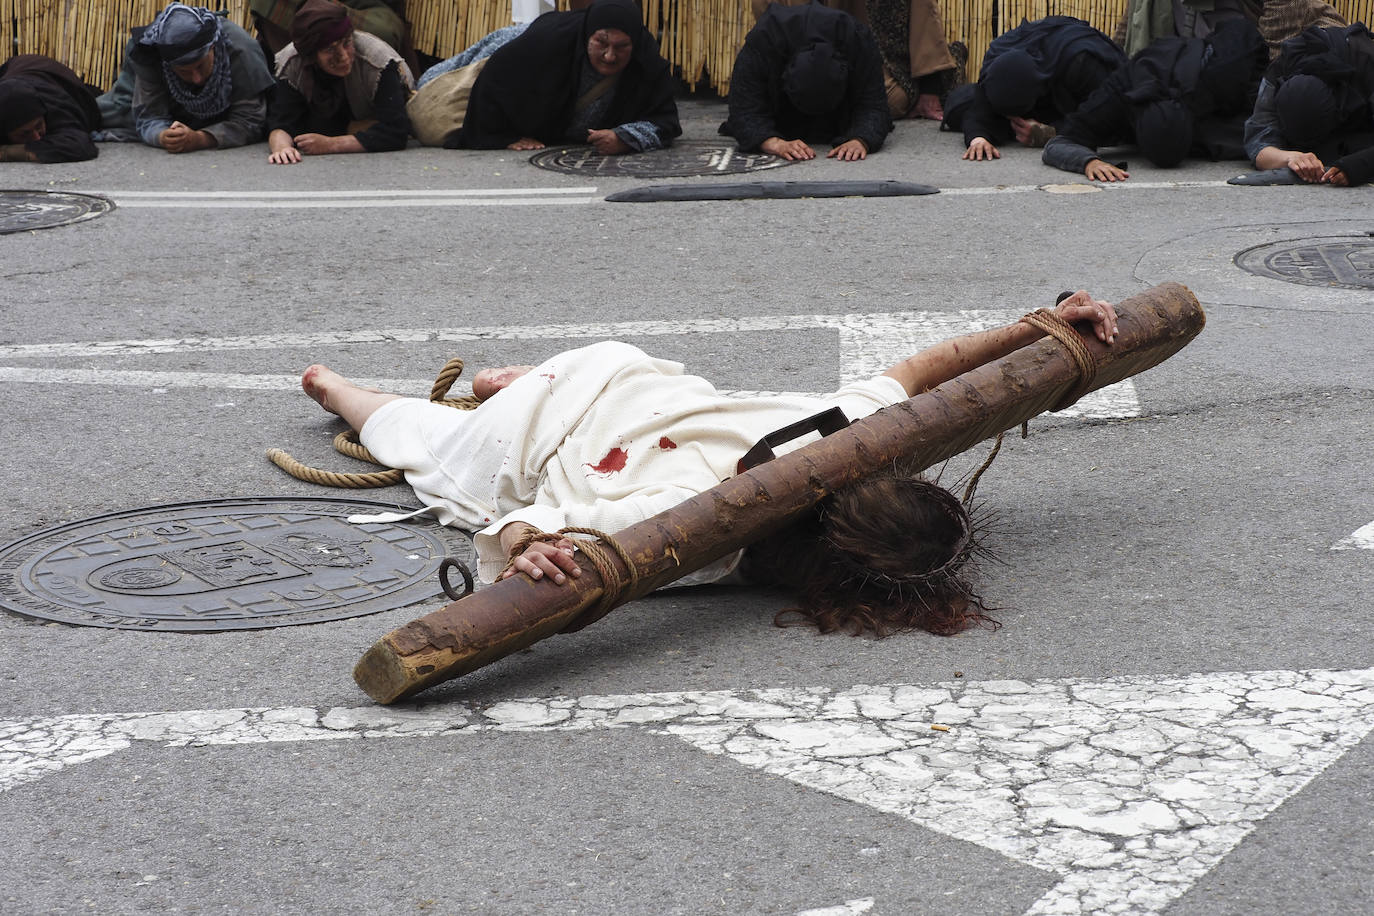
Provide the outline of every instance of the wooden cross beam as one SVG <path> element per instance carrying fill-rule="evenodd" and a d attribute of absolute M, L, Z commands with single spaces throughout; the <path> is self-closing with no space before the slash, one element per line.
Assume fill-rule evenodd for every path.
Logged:
<path fill-rule="evenodd" d="M 635 599 L 783 527 L 829 493 L 872 474 L 896 467 L 915 473 L 1051 409 L 1078 382 L 1078 368 L 1061 343 L 1047 338 L 856 422 L 848 428 L 751 469 L 675 507 L 614 534 L 638 572 L 637 584 L 612 597 L 604 610 Z M 560 585 L 519 575 L 505 579 L 392 631 L 367 651 L 354 669 L 355 681 L 379 703 L 391 703 L 474 670 L 561 631 L 586 625 L 588 611 L 601 604 L 606 586 L 589 563 L 582 563 L 582 575 Z M 1091 391 L 1156 366 L 1182 348 L 1202 330 L 1206 319 L 1196 297 L 1183 285 L 1166 282 L 1118 304 L 1118 338 L 1110 348 L 1091 337 L 1086 343 L 1099 368 Z M 628 581 L 628 570 L 616 559 L 621 578 Z"/>

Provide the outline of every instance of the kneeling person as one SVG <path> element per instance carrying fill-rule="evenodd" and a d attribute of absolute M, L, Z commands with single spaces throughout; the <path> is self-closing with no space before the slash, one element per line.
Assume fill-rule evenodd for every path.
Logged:
<path fill-rule="evenodd" d="M 240 27 L 205 8 L 170 2 L 150 25 L 133 29 L 121 74 L 113 89 L 99 98 L 103 128 L 100 140 L 139 140 L 172 153 L 241 146 L 263 140 L 267 109 L 266 96 L 275 82 L 259 44 Z"/>
<path fill-rule="evenodd" d="M 414 82 L 410 70 L 397 52 L 375 36 L 355 30 L 345 7 L 331 0 L 306 0 L 297 12 L 291 26 L 292 41 L 276 57 L 277 82 L 268 103 L 269 163 L 282 164 L 298 163 L 302 155 L 392 151 L 406 148 L 411 129 L 405 106 Z"/>
<path fill-rule="evenodd" d="M 893 126 L 884 87 L 883 62 L 871 32 L 848 14 L 813 3 L 803 6 L 770 5 L 749 32 L 735 62 L 728 99 L 729 115 L 718 131 L 735 138 L 742 153 L 760 151 L 791 160 L 815 159 L 812 143 L 831 143 L 827 157 L 848 161 L 860 160 L 879 150 Z"/>

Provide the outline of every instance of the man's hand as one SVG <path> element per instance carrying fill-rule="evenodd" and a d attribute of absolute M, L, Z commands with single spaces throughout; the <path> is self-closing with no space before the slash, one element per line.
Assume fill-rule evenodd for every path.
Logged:
<path fill-rule="evenodd" d="M 813 149 L 802 140 L 786 140 L 776 137 L 770 137 L 760 145 L 762 151 L 790 161 L 815 159 L 815 153 Z"/>
<path fill-rule="evenodd" d="M 1000 151 L 989 141 L 982 137 L 976 137 L 969 145 L 962 156 L 962 160 L 974 161 L 1001 159 Z"/>
<path fill-rule="evenodd" d="M 294 141 L 297 150 L 307 155 L 326 155 L 335 152 L 335 138 L 317 133 L 307 133 L 295 136 Z"/>
<path fill-rule="evenodd" d="M 1031 119 L 1012 116 L 1009 120 L 1016 140 L 1023 145 L 1030 146 L 1034 145 L 1031 132 L 1036 128 L 1042 126 L 1041 122 Z"/>
<path fill-rule="evenodd" d="M 300 153 L 293 144 L 293 139 L 285 130 L 275 129 L 269 134 L 268 143 L 270 151 L 268 161 L 272 164 L 295 164 L 301 161 Z"/>
<path fill-rule="evenodd" d="M 843 161 L 853 161 L 866 159 L 869 148 L 860 140 L 856 138 L 849 140 L 838 146 L 832 148 L 827 154 L 827 158 L 833 158 Z"/>
<path fill-rule="evenodd" d="M 613 129 L 588 130 L 587 142 L 599 153 L 603 155 L 617 155 L 631 152 L 631 147 L 622 140 Z"/>
<path fill-rule="evenodd" d="M 1321 160 L 1314 153 L 1306 152 L 1294 152 L 1284 164 L 1304 181 L 1310 183 L 1322 182 L 1327 170 Z"/>
<path fill-rule="evenodd" d="M 1079 290 L 1055 306 L 1052 312 L 1070 324 L 1085 320 L 1092 323 L 1094 332 L 1098 339 L 1107 344 L 1114 343 L 1117 333 L 1117 316 L 1111 303 L 1104 300 L 1096 300 L 1087 291 Z"/>
<path fill-rule="evenodd" d="M 1338 167 L 1333 166 L 1328 168 L 1322 176 L 1321 182 L 1330 184 L 1334 186 L 1345 187 L 1349 187 L 1349 180 L 1347 175 Z"/>
<path fill-rule="evenodd" d="M 533 138 L 523 137 L 508 145 L 506 149 L 517 151 L 525 151 L 541 149 L 545 148 L 545 143 Z"/>
<path fill-rule="evenodd" d="M 1084 167 L 1084 173 L 1090 180 L 1111 182 L 1129 179 L 1129 173 L 1122 169 L 1098 159 L 1093 159 Z"/>
<path fill-rule="evenodd" d="M 569 538 L 563 538 L 555 542 L 545 541 L 534 541 L 518 556 L 513 560 L 511 567 L 503 571 L 497 580 L 508 578 L 518 572 L 537 580 L 548 576 L 555 584 L 562 585 L 567 581 L 567 576 L 579 577 L 581 571 L 575 560 L 575 545 Z M 502 548 L 507 554 L 530 526 L 520 522 L 514 522 L 501 528 L 499 536 Z"/>
<path fill-rule="evenodd" d="M 178 121 L 160 133 L 158 138 L 160 146 L 170 153 L 176 154 L 196 151 L 217 146 L 217 141 L 214 136 L 205 131 L 192 129 Z"/>

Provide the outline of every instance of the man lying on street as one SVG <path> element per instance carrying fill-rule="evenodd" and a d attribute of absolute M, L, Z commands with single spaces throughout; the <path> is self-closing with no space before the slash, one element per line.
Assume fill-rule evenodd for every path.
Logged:
<path fill-rule="evenodd" d="M 1108 37 L 1084 21 L 1066 16 L 1052 16 L 1023 24 L 995 38 L 985 54 L 977 82 L 954 90 L 947 99 L 943 129 L 963 131 L 965 145 L 964 160 L 987 160 L 1001 158 L 997 146 L 1014 138 L 1023 145 L 1041 147 L 1056 134 L 1065 118 L 1080 107 L 1126 60 L 1126 56 Z"/>
<path fill-rule="evenodd" d="M 275 66 L 278 79 L 268 100 L 269 163 L 286 164 L 298 163 L 303 155 L 390 151 L 405 149 L 411 130 L 405 106 L 413 86 L 412 73 L 397 52 L 377 37 L 355 30 L 345 7 L 332 0 L 305 0 L 294 16 L 290 32 L 292 41 L 276 55 Z"/>
<path fill-rule="evenodd" d="M 573 540 L 549 534 L 573 525 L 613 532 L 652 517 L 738 473 L 740 459 L 763 435 L 835 406 L 853 420 L 900 402 L 1038 340 L 1044 333 L 1027 322 L 1016 323 L 951 339 L 907 358 L 879 376 L 845 385 L 829 396 L 727 397 L 702 378 L 683 374 L 683 365 L 651 357 L 627 343 L 605 342 L 559 354 L 539 365 L 483 370 L 474 377 L 473 392 L 483 403 L 470 411 L 359 387 L 322 365 L 309 367 L 301 385 L 321 406 L 348 422 L 378 461 L 403 470 L 416 495 L 444 523 L 475 531 L 480 576 L 487 581 L 517 574 L 563 583 L 580 574 Z M 979 540 L 965 508 L 956 497 L 918 476 L 892 475 L 864 480 L 829 496 L 809 515 L 751 550 L 750 568 L 764 580 L 795 591 L 799 614 L 820 629 L 882 634 L 914 627 L 945 635 L 988 620 L 964 567 Z M 1087 322 L 1096 338 L 1112 344 L 1117 330 L 1114 307 L 1080 290 L 1053 309 L 1066 322 Z M 742 552 L 736 552 L 678 581 L 684 585 L 723 581 L 738 571 Z"/>
<path fill-rule="evenodd" d="M 1288 168 L 1304 182 L 1348 186 L 1366 184 L 1374 175 L 1374 38 L 1362 22 L 1343 28 L 1311 28 L 1284 42 L 1280 54 L 1262 80 L 1253 113 L 1245 126 L 1245 148 L 1257 168 L 1263 170 Z"/>
<path fill-rule="evenodd" d="M 138 141 L 176 153 L 232 147 L 259 142 L 264 138 L 267 93 L 275 83 L 260 45 L 237 25 L 208 10 L 175 2 L 168 4 L 150 25 L 133 29 L 121 73 L 114 87 L 99 98 L 103 127 L 99 140 Z"/>
<path fill-rule="evenodd" d="M 27 161 L 47 163 L 84 161 L 95 158 L 99 153 L 90 134 L 100 126 L 100 114 L 93 91 L 70 69 L 56 60 L 38 54 L 26 54 L 13 57 L 0 66 L 0 161 Z"/>
<path fill-rule="evenodd" d="M 1104 162 L 1096 153 L 1104 145 L 1135 144 L 1143 156 L 1161 169 L 1177 166 L 1188 156 L 1204 156 L 1214 160 L 1245 158 L 1243 142 L 1244 121 L 1253 108 L 1258 84 L 1268 61 L 1268 50 L 1254 24 L 1245 18 L 1225 20 L 1208 38 L 1160 38 L 1121 67 L 1068 118 L 1061 133 L 1047 143 L 1041 158 L 1047 164 L 1101 181 L 1118 181 L 1130 177 L 1124 168 Z"/>

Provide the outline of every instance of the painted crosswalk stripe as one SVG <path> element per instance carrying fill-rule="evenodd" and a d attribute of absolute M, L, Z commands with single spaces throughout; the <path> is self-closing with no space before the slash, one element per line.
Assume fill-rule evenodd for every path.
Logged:
<path fill-rule="evenodd" d="M 1370 522 L 1357 530 L 1347 537 L 1342 539 L 1332 546 L 1331 550 L 1368 549 L 1374 550 L 1374 522 Z"/>
<path fill-rule="evenodd" d="M 1007 311 L 999 309 L 969 309 L 946 312 L 901 312 L 764 316 L 656 321 L 638 321 L 520 327 L 358 329 L 350 331 L 195 338 L 173 338 L 0 345 L 0 360 L 35 359 L 70 361 L 108 357 L 286 349 L 318 353 L 324 359 L 329 348 L 350 344 L 389 344 L 477 341 L 628 339 L 699 334 L 735 334 L 765 331 L 835 331 L 839 339 L 838 374 L 842 383 L 874 376 L 915 352 L 958 334 L 999 326 L 1007 321 Z M 98 384 L 156 388 L 191 387 L 267 390 L 288 390 L 298 386 L 298 376 L 165 372 L 111 371 L 10 366 L 0 368 L 0 378 L 13 382 Z M 1140 416 L 1141 408 L 1135 385 L 1130 378 L 1087 395 L 1060 415 L 1098 419 Z M 374 383 L 374 387 L 403 392 L 424 392 L 430 384 L 401 379 L 400 386 Z"/>
<path fill-rule="evenodd" d="M 240 708 L 31 717 L 0 721 L 0 793 L 149 741 L 168 748 L 320 741 L 489 737 L 499 733 L 563 735 L 575 731 L 638 730 L 678 739 L 704 752 L 989 849 L 1054 876 L 1056 883 L 1027 910 L 1027 916 L 1161 913 L 1248 836 L 1262 821 L 1374 730 L 1374 669 L 1205 673 L 1181 676 L 776 688 L 518 699 L 477 706 L 450 703 L 407 706 Z"/>
<path fill-rule="evenodd" d="M 343 208 L 498 206 L 528 206 L 586 204 L 602 200 L 594 186 L 564 188 L 440 189 L 361 190 L 351 191 L 168 191 L 116 190 L 84 192 L 110 198 L 121 208 L 165 208 L 298 209 Z"/>

